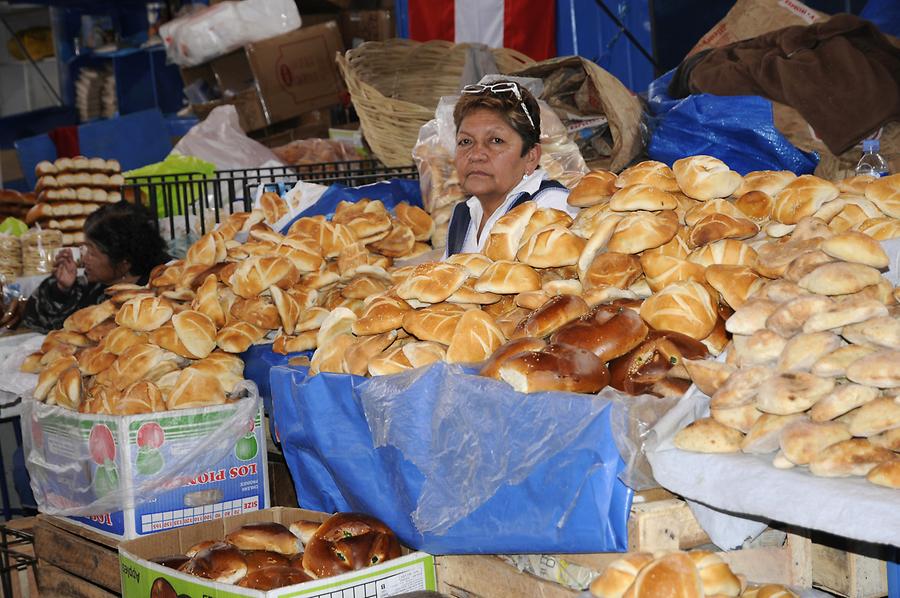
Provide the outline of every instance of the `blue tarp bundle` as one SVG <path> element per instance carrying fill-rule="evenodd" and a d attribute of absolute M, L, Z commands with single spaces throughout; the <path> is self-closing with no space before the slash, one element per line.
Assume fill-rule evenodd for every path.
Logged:
<path fill-rule="evenodd" d="M 627 550 L 627 523 L 632 493 L 616 476 L 625 468 L 614 443 L 610 420 L 615 392 L 602 393 L 596 397 L 563 393 L 519 394 L 503 383 L 471 374 L 459 366 L 437 363 L 429 367 L 372 379 L 327 373 L 308 378 L 306 368 L 276 367 L 271 372 L 274 414 L 283 449 L 302 507 L 324 511 L 359 510 L 375 515 L 392 527 L 406 545 L 433 553 L 606 552 Z"/>
<path fill-rule="evenodd" d="M 648 149 L 649 158 L 671 165 L 675 160 L 694 155 L 710 155 L 720 159 L 742 175 L 755 170 L 790 170 L 798 174 L 812 173 L 818 162 L 817 155 L 799 150 L 775 127 L 771 101 L 758 96 L 718 96 L 710 94 L 694 94 L 680 100 L 673 100 L 666 92 L 675 71 L 671 71 L 651 83 L 648 94 L 649 105 L 652 113 L 652 135 Z"/>

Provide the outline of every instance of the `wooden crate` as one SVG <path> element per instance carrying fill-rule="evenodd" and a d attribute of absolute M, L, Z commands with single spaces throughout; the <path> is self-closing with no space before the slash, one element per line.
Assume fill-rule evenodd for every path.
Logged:
<path fill-rule="evenodd" d="M 559 583 L 553 576 L 568 576 L 579 579 L 599 573 L 611 562 L 622 556 L 616 553 L 501 557 L 497 556 L 456 555 L 436 557 L 438 590 L 451 596 L 463 598 L 511 598 L 535 594 L 544 598 L 573 598 L 580 593 Z M 636 494 L 629 521 L 629 550 L 653 552 L 659 550 L 690 549 L 708 544 L 709 540 L 684 501 L 661 489 Z M 753 581 L 808 587 L 812 584 L 811 539 L 793 533 L 775 530 L 768 530 L 755 541 L 742 549 L 720 553 L 735 572 Z M 542 572 L 545 578 L 520 571 Z"/>
<path fill-rule="evenodd" d="M 831 535 L 816 532 L 812 536 L 812 561 L 813 585 L 848 598 L 879 598 L 888 594 L 886 561 L 892 558 L 892 550 L 884 546 L 851 541 Z"/>
<path fill-rule="evenodd" d="M 43 596 L 70 596 L 80 598 L 95 598 L 119 595 L 121 591 L 120 569 L 118 558 L 118 542 L 103 535 L 78 526 L 63 519 L 39 514 L 34 529 L 35 543 L 35 554 L 38 559 L 38 586 Z"/>

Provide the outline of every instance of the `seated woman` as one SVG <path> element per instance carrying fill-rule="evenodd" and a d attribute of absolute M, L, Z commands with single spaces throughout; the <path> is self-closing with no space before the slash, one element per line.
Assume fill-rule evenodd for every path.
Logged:
<path fill-rule="evenodd" d="M 87 218 L 84 228 L 87 243 L 80 249 L 85 275 L 80 277 L 71 250 L 63 249 L 55 259 L 53 274 L 41 283 L 27 302 L 22 325 L 43 332 L 61 328 L 66 318 L 79 309 L 102 302 L 106 299 L 105 290 L 109 285 L 123 283 L 147 284 L 151 269 L 169 260 L 163 240 L 157 232 L 153 216 L 142 206 L 126 202 L 120 202 L 102 207 Z"/>
<path fill-rule="evenodd" d="M 568 189 L 559 182 L 549 179 L 539 165 L 541 155 L 540 136 L 540 109 L 533 95 L 513 81 L 500 81 L 486 85 L 471 85 L 464 88 L 454 110 L 454 122 L 457 128 L 455 165 L 461 188 L 472 197 L 456 206 L 450 221 L 446 256 L 481 251 L 495 222 L 510 210 L 526 201 L 535 201 L 539 207 L 550 207 L 574 214 L 578 211 L 567 204 Z"/>

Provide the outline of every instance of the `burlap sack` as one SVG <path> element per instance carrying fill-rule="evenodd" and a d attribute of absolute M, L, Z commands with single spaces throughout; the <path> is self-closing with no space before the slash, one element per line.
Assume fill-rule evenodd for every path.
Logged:
<path fill-rule="evenodd" d="M 638 98 L 615 77 L 591 61 L 577 56 L 549 59 L 511 74 L 518 76 L 536 77 L 545 81 L 545 92 L 540 96 L 558 111 L 552 93 L 559 86 L 551 84 L 563 76 L 570 81 L 560 82 L 568 88 L 577 88 L 577 102 L 583 116 L 605 116 L 608 122 L 612 145 L 608 157 L 587 163 L 592 168 L 601 168 L 617 172 L 626 167 L 644 149 L 640 130 L 641 106 Z"/>

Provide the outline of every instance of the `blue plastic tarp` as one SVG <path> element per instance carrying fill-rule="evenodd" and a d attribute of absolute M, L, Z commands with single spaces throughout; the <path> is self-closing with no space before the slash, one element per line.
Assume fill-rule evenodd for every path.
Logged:
<path fill-rule="evenodd" d="M 610 421 L 614 392 L 592 396 L 558 393 L 519 394 L 506 384 L 467 373 L 462 367 L 442 363 L 392 376 L 370 378 L 324 373 L 308 378 L 306 368 L 276 367 L 271 370 L 274 417 L 301 506 L 324 511 L 357 510 L 373 514 L 391 526 L 406 545 L 436 554 L 544 552 L 609 552 L 627 550 L 627 523 L 632 493 L 616 476 L 625 468 L 614 443 Z"/>
<path fill-rule="evenodd" d="M 651 84 L 648 93 L 649 104 L 653 117 L 651 121 L 652 134 L 648 149 L 649 158 L 670 164 L 681 158 L 694 155 L 711 155 L 725 162 L 732 169 L 742 174 L 758 170 L 790 170 L 798 174 L 813 173 L 819 158 L 813 153 L 804 152 L 796 147 L 775 127 L 771 101 L 758 96 L 718 96 L 710 94 L 694 94 L 679 100 L 673 100 L 667 93 L 667 88 L 674 74 L 671 70 Z"/>

